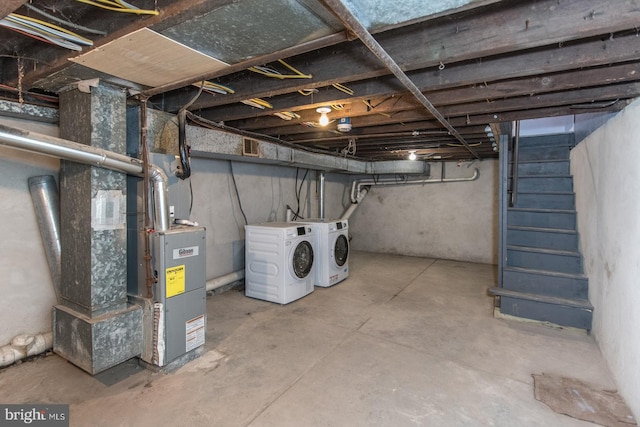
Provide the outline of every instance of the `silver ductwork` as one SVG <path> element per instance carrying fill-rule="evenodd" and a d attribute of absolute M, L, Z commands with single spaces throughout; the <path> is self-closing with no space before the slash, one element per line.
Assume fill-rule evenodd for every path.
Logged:
<path fill-rule="evenodd" d="M 25 151 L 35 152 L 57 158 L 109 169 L 136 176 L 143 176 L 143 162 L 137 159 L 109 151 L 63 139 L 10 127 L 0 124 L 0 144 Z M 165 231 L 170 229 L 168 194 L 168 178 L 162 169 L 154 165 L 150 165 L 149 177 L 153 184 L 155 200 L 154 209 L 154 227 L 156 231 Z"/>
<path fill-rule="evenodd" d="M 60 304 L 61 258 L 60 225 L 60 204 L 58 187 L 53 176 L 49 175 L 43 176 L 36 176 L 28 178 L 28 183 L 33 204 L 37 220 L 44 245 L 44 249 L 52 280 L 57 300 Z"/>

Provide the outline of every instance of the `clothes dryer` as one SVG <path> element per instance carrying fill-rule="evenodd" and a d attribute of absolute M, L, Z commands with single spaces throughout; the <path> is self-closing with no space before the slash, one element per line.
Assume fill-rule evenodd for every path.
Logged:
<path fill-rule="evenodd" d="M 343 219 L 331 219 L 327 220 L 317 219 L 308 219 L 300 223 L 312 225 L 316 240 L 317 255 L 315 280 L 315 286 L 324 287 L 329 287 L 340 282 L 348 277 L 349 273 L 349 264 L 348 260 L 349 256 L 348 221 Z"/>
<path fill-rule="evenodd" d="M 297 223 L 264 223 L 245 226 L 246 241 L 245 246 L 245 295 L 251 297 L 277 303 L 284 304 L 294 301 L 307 295 L 313 291 L 315 278 L 315 236 L 313 232 L 313 225 Z"/>

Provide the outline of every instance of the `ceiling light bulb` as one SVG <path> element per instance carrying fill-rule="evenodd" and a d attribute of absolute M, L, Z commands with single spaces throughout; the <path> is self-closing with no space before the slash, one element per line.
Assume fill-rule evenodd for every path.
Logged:
<path fill-rule="evenodd" d="M 327 115 L 331 110 L 331 108 L 326 106 L 322 106 L 324 107 L 317 107 L 316 111 L 321 114 L 319 119 L 319 123 L 321 126 L 325 126 L 329 124 L 329 119 Z"/>
<path fill-rule="evenodd" d="M 416 157 L 415 151 L 410 151 L 409 157 L 407 158 L 412 161 L 416 160 L 417 156 Z"/>

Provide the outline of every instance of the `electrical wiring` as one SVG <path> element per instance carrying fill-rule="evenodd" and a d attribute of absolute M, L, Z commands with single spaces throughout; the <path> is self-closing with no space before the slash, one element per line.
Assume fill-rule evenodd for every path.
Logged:
<path fill-rule="evenodd" d="M 246 215 L 243 208 L 235 176 L 233 169 L 233 162 L 229 160 L 230 171 L 238 203 L 239 207 L 245 223 L 245 225 L 248 225 L 248 223 Z"/>
<path fill-rule="evenodd" d="M 42 32 L 46 34 L 64 39 L 77 44 L 87 46 L 92 46 L 93 42 L 90 40 L 62 27 L 34 18 L 22 15 L 11 13 L 5 18 L 11 22 L 23 25 L 36 31 Z"/>
<path fill-rule="evenodd" d="M 281 59 L 277 61 L 295 74 L 283 74 L 276 69 L 264 66 L 257 66 L 249 67 L 248 70 L 271 78 L 283 79 L 311 79 L 312 75 L 303 73 Z"/>
<path fill-rule="evenodd" d="M 299 172 L 299 168 L 296 168 L 296 175 L 294 187 L 295 197 L 296 195 L 297 207 L 296 212 L 293 213 L 293 219 L 294 221 L 298 219 L 304 219 L 300 214 L 300 200 L 302 188 L 304 182 L 310 169 L 306 169 L 305 173 L 303 176 L 299 186 L 298 187 Z"/>
<path fill-rule="evenodd" d="M 59 18 L 45 11 L 39 9 L 28 2 L 23 5 L 30 10 L 43 16 L 53 21 L 58 23 L 87 33 L 99 35 L 104 36 L 108 34 L 104 31 L 96 30 L 76 24 L 70 21 Z"/>
<path fill-rule="evenodd" d="M 304 96 L 308 96 L 319 92 L 318 89 L 312 88 L 308 88 L 310 89 L 301 89 L 297 92 Z"/>
<path fill-rule="evenodd" d="M 44 26 L 39 24 L 26 22 L 18 17 L 11 16 L 15 14 L 10 14 L 5 18 L 0 20 L 0 26 L 4 27 L 23 34 L 35 39 L 72 50 L 79 51 L 83 50 L 81 44 L 88 45 L 85 41 L 81 41 L 77 44 L 78 39 L 62 32 L 49 29 Z M 91 45 L 92 43 L 89 39 Z M 81 39 L 88 40 L 83 38 Z"/>
<path fill-rule="evenodd" d="M 464 147 L 464 145 L 462 144 L 448 143 L 447 146 L 454 147 Z M 474 147 L 482 145 L 482 142 L 477 142 L 479 143 L 475 143 L 469 144 L 470 147 Z"/>
<path fill-rule="evenodd" d="M 290 111 L 285 111 L 281 112 L 276 112 L 272 114 L 274 115 L 284 120 L 285 120 L 289 121 L 293 119 L 299 119 L 301 116 L 294 112 Z"/>
<path fill-rule="evenodd" d="M 189 155 L 189 147 L 186 140 L 186 125 L 187 109 L 198 99 L 202 92 L 204 85 L 201 85 L 197 94 L 186 104 L 179 110 L 177 115 L 178 119 L 178 146 L 180 161 L 180 168 L 175 175 L 180 179 L 184 180 L 190 177 L 191 171 Z"/>
<path fill-rule="evenodd" d="M 192 84 L 198 87 L 203 86 L 203 90 L 207 92 L 215 94 L 215 93 L 227 95 L 225 94 L 232 94 L 236 92 L 233 89 L 227 86 L 221 84 L 215 83 L 208 81 L 201 81 Z"/>
<path fill-rule="evenodd" d="M 259 98 L 251 98 L 253 99 L 243 100 L 241 101 L 243 104 L 262 109 L 269 108 L 267 109 L 271 109 L 274 107 L 270 103 L 266 101 Z"/>
<path fill-rule="evenodd" d="M 106 0 L 75 0 L 78 2 L 89 5 L 112 11 L 125 13 L 129 13 L 141 15 L 157 15 L 160 13 L 155 10 L 148 10 L 140 9 L 132 5 L 121 0 L 116 0 L 112 1 Z"/>
<path fill-rule="evenodd" d="M 335 83 L 331 85 L 338 90 L 349 95 L 354 95 L 355 93 L 353 90 L 339 83 Z"/>

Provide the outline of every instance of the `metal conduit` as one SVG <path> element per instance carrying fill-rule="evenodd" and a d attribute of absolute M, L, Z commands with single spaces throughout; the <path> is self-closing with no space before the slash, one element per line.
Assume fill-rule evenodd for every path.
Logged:
<path fill-rule="evenodd" d="M 362 187 L 367 187 L 379 185 L 399 185 L 422 184 L 440 183 L 455 182 L 472 181 L 477 179 L 479 175 L 479 170 L 476 168 L 473 175 L 470 177 L 455 178 L 433 179 L 411 180 L 398 180 L 394 178 L 374 180 L 374 179 L 357 180 L 352 183 L 351 198 L 352 203 L 357 203 L 359 195 L 363 191 Z"/>
<path fill-rule="evenodd" d="M 137 159 L 109 151 L 63 139 L 10 127 L 0 124 L 0 144 L 25 151 L 34 152 L 62 159 L 109 169 L 137 176 L 143 176 L 143 162 Z M 155 165 L 149 165 L 149 175 L 154 187 L 154 228 L 158 231 L 167 231 L 170 227 L 168 193 L 168 178 L 162 169 Z"/>
<path fill-rule="evenodd" d="M 318 176 L 319 194 L 319 219 L 324 219 L 325 213 L 325 171 L 320 171 Z"/>
<path fill-rule="evenodd" d="M 343 23 L 352 32 L 363 42 L 372 53 L 378 57 L 381 61 L 431 114 L 476 158 L 480 159 L 479 155 L 473 149 L 459 133 L 444 117 L 409 78 L 400 67 L 367 30 L 343 3 L 341 0 L 322 0 L 328 7 Z"/>

